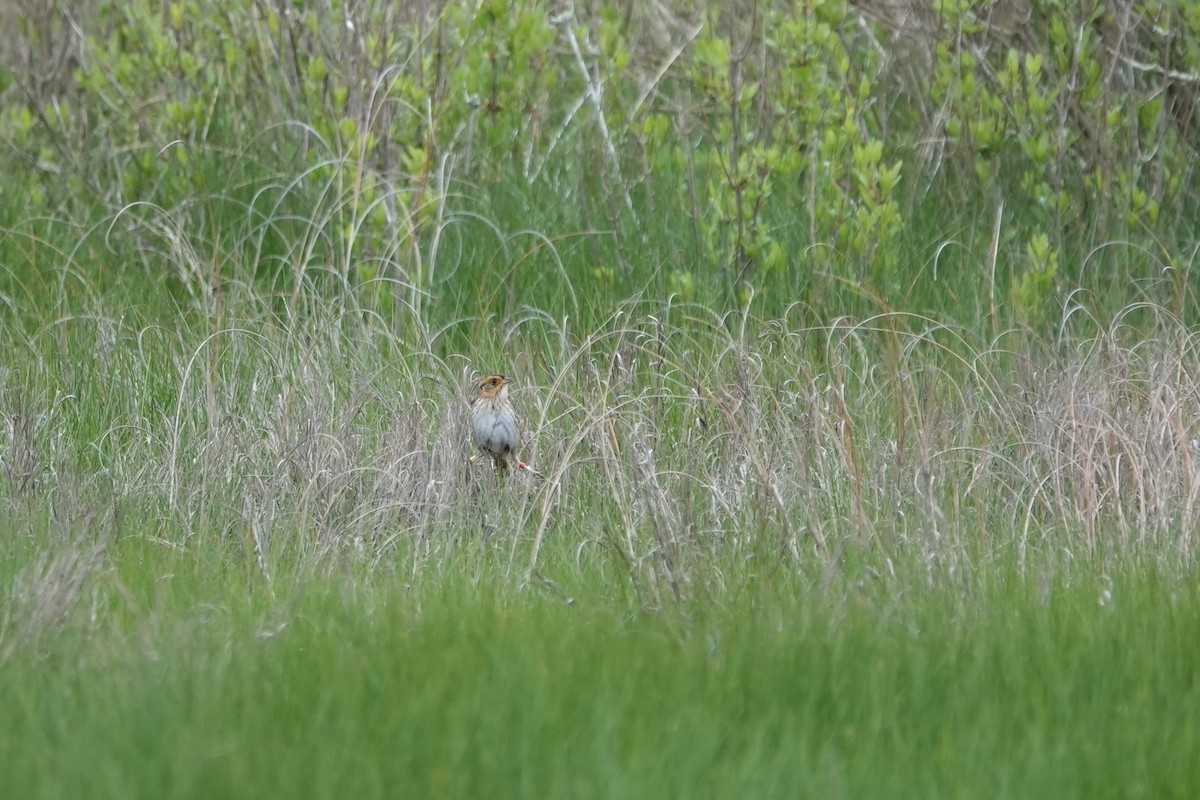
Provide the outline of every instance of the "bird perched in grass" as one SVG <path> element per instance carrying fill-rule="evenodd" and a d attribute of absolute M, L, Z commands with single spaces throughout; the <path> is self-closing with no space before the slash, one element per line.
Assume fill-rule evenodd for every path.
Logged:
<path fill-rule="evenodd" d="M 484 453 L 492 457 L 498 475 L 505 476 L 510 460 L 515 461 L 520 469 L 525 467 L 515 456 L 515 450 L 521 440 L 516 413 L 508 397 L 508 386 L 511 382 L 510 378 L 501 374 L 493 374 L 480 379 L 476 385 L 476 396 L 472 402 L 470 416 L 473 441 Z"/>

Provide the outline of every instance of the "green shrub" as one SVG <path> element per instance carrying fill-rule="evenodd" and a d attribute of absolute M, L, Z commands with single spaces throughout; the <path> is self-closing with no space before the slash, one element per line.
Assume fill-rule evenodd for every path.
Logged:
<path fill-rule="evenodd" d="M 241 2 L 222 8 L 192 1 L 29 7 L 8 11 L 23 38 L 7 50 L 0 118 L 11 191 L 26 199 L 5 211 L 8 226 L 44 214 L 80 227 L 123 221 L 113 235 L 129 235 L 136 262 L 153 277 L 171 270 L 154 264 L 149 203 L 177 225 L 211 227 L 220 268 L 291 286 L 292 295 L 330 282 L 380 312 L 423 317 L 447 280 L 479 277 L 497 259 L 511 262 L 506 239 L 526 229 L 553 240 L 582 234 L 586 241 L 566 254 L 552 248 L 556 280 L 534 287 L 529 303 L 559 303 L 563 281 L 586 287 L 600 275 L 612 300 L 687 285 L 698 300 L 778 309 L 797 299 L 827 314 L 864 294 L 888 305 L 921 302 L 930 252 L 949 238 L 990 236 L 994 208 L 1003 203 L 1002 264 L 1024 264 L 1033 271 L 1013 275 L 1012 316 L 1029 321 L 1028 292 L 1076 285 L 1094 245 L 1115 239 L 1170 249 L 1188 236 L 1200 52 L 1200 3 L 1036 0 L 1027 6 L 967 0 L 851 4 L 841 0 L 650 8 L 603 2 L 564 16 L 555 5 L 529 0 L 447 4 L 433 17 L 381 1 L 318 7 Z M 236 223 L 228 201 L 302 247 L 261 253 L 261 222 Z M 912 241 L 912 219 L 962 212 L 937 241 Z M 960 276 L 939 275 L 949 294 L 978 291 L 986 264 L 966 262 Z M 1035 236 L 1061 255 L 1051 282 L 1045 267 L 1024 260 L 1024 248 Z M 1112 285 L 1136 276 L 1095 268 Z"/>

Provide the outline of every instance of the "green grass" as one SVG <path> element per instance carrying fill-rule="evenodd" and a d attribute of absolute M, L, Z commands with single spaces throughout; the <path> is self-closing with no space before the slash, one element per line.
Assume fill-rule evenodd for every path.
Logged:
<path fill-rule="evenodd" d="M 1194 570 L 1196 349 L 1193 334 L 1159 308 L 1106 330 L 1079 323 L 1062 344 L 1013 333 L 1006 348 L 927 318 L 888 316 L 805 327 L 793 318 L 717 317 L 702 307 L 640 299 L 587 332 L 535 313 L 502 325 L 506 338 L 451 355 L 345 303 L 282 319 L 251 285 L 230 285 L 215 316 L 185 310 L 167 327 L 174 299 L 163 289 L 132 305 L 118 292 L 84 293 L 80 311 L 55 320 L 31 314 L 8 325 L 3 482 L 7 530 L 0 547 L 0 757 L 11 797 L 734 796 L 1193 796 L 1200 787 L 1191 721 L 1200 713 L 1195 632 L 1200 609 Z M 499 488 L 487 469 L 468 469 L 462 391 L 472 363 L 512 363 L 527 431 L 524 455 L 548 477 L 540 484 L 519 473 Z"/>
<path fill-rule="evenodd" d="M 6 795 L 25 798 L 518 796 L 1194 797 L 1200 597 L 1195 587 L 1197 356 L 1194 334 L 1161 306 L 1076 316 L 1055 341 L 1020 329 L 992 341 L 985 318 L 972 325 L 895 312 L 817 322 L 804 309 L 776 318 L 639 295 L 591 324 L 532 306 L 483 320 L 464 295 L 440 334 L 431 317 L 398 323 L 355 290 L 310 286 L 296 296 L 248 276 L 224 281 L 214 303 L 165 280 L 130 298 L 133 270 L 109 286 L 71 269 L 64 294 L 29 283 L 41 300 L 4 326 L 3 538 L 0 542 L 0 746 Z M 499 488 L 487 469 L 468 468 L 463 392 L 475 369 L 512 371 L 527 433 L 522 454 L 548 477 L 540 484 L 519 473 Z"/>
<path fill-rule="evenodd" d="M 585 587 L 574 604 L 538 592 L 517 594 L 454 577 L 407 585 L 390 577 L 297 584 L 288 599 L 269 600 L 236 576 L 209 577 L 207 563 L 166 580 L 153 634 L 107 626 L 87 643 L 66 632 L 40 655 L 9 660 L 0 694 L 7 793 L 17 798 L 280 796 L 292 797 L 503 796 L 537 797 L 796 796 L 1170 797 L 1195 795 L 1200 781 L 1190 757 L 1197 743 L 1191 722 L 1200 710 L 1195 632 L 1200 593 L 1141 568 L 1114 579 L 1109 602 L 1095 580 L 1029 582 L 1004 569 L 958 590 L 932 589 L 906 597 L 901 580 L 818 591 L 795 579 L 765 584 L 740 599 L 637 616 Z M 180 595 L 196 605 L 174 609 Z"/>

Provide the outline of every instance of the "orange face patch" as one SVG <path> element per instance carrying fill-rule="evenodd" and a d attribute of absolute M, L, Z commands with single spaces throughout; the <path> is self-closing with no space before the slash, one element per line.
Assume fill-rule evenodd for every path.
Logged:
<path fill-rule="evenodd" d="M 511 382 L 511 379 L 503 375 L 497 374 L 488 376 L 480 380 L 478 384 L 478 392 L 481 397 L 495 397 L 505 386 Z"/>

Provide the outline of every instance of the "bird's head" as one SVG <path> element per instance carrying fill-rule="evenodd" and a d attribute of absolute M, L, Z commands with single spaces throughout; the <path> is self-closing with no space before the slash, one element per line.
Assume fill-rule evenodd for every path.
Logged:
<path fill-rule="evenodd" d="M 477 384 L 478 396 L 484 398 L 489 398 L 501 396 L 506 392 L 506 388 L 512 379 L 502 374 L 493 374 L 480 379 Z"/>

